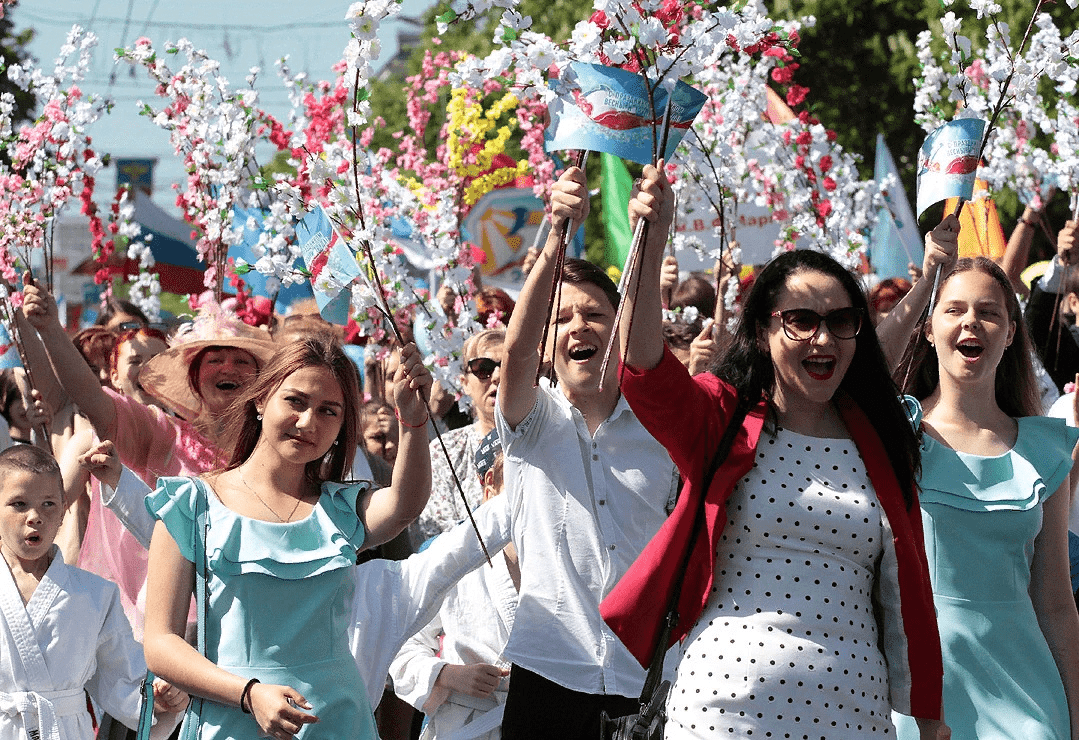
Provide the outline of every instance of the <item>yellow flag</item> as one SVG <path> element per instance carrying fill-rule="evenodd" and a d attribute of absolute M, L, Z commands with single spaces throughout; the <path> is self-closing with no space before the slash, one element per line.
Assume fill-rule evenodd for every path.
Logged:
<path fill-rule="evenodd" d="M 1004 254 L 1007 242 L 1000 224 L 996 204 L 990 196 L 974 201 L 965 203 L 960 214 L 959 258 L 983 256 L 998 261 Z M 956 198 L 947 201 L 944 213 L 951 213 L 955 210 Z M 988 189 L 985 181 L 977 180 L 974 188 L 975 192 Z"/>

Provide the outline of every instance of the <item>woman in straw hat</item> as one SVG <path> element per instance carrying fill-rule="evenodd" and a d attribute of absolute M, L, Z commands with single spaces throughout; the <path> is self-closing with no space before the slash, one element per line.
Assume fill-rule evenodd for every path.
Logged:
<path fill-rule="evenodd" d="M 141 371 L 138 384 L 161 401 L 174 415 L 101 387 L 94 373 L 76 350 L 60 323 L 54 299 L 43 287 L 29 282 L 25 288 L 23 310 L 30 323 L 39 331 L 58 379 L 94 427 L 100 439 L 114 439 L 122 462 L 152 487 L 159 476 L 201 473 L 222 466 L 228 461 L 220 446 L 227 409 L 252 381 L 275 349 L 266 331 L 248 325 L 215 306 L 203 307 L 196 319 L 180 328 L 169 349 L 152 359 Z"/>

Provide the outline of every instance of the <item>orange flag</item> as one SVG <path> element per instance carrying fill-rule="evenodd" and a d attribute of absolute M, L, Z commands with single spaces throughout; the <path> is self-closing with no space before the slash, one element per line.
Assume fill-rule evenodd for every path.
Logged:
<path fill-rule="evenodd" d="M 996 205 L 990 196 L 974 201 L 965 203 L 959 217 L 961 226 L 959 237 L 959 258 L 984 256 L 997 261 L 1004 255 L 1007 241 L 1000 224 Z M 947 201 L 944 213 L 951 213 L 955 210 L 956 199 L 952 198 Z M 985 181 L 977 180 L 974 188 L 975 192 L 988 189 Z"/>

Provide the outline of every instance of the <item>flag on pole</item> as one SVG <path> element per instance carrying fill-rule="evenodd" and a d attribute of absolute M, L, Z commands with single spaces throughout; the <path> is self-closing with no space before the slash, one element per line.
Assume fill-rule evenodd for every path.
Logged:
<path fill-rule="evenodd" d="M 882 134 L 878 134 L 876 147 L 875 180 L 879 185 L 887 179 L 892 183 L 892 187 L 885 189 L 883 193 L 885 203 L 878 213 L 878 221 L 872 232 L 869 259 L 873 269 L 881 278 L 908 277 L 908 262 L 921 266 L 924 250 L 918 226 L 905 191 L 902 187 L 897 166 Z"/>
<path fill-rule="evenodd" d="M 651 101 L 642 76 L 618 68 L 573 61 L 551 85 L 557 97 L 549 105 L 550 122 L 544 131 L 547 152 L 562 150 L 585 150 L 610 153 L 643 164 L 653 161 L 655 128 L 660 125 L 669 97 L 671 101 L 670 128 L 662 158 L 668 161 L 707 99 L 704 94 L 681 81 L 676 82 L 672 93 L 661 84 L 652 90 Z"/>
<path fill-rule="evenodd" d="M 1006 240 L 1000 223 L 996 205 L 992 198 L 987 197 L 965 202 L 959 217 L 961 228 L 958 240 L 960 258 L 983 256 L 998 261 L 1006 250 Z M 988 189 L 987 182 L 978 179 L 975 184 L 975 192 Z M 946 212 L 953 212 L 957 200 L 953 198 L 947 201 Z"/>
<path fill-rule="evenodd" d="M 920 151 L 917 179 L 917 210 L 919 217 L 931 206 L 948 198 L 960 197 L 970 201 L 972 197 L 980 149 L 986 125 L 985 120 L 968 118 L 949 121 L 931 133 L 926 139 Z"/>
<path fill-rule="evenodd" d="M 601 218 L 605 233 L 605 257 L 608 265 L 623 270 L 632 240 L 632 233 L 629 226 L 628 205 L 632 188 L 632 179 L 623 161 L 615 155 L 602 152 L 601 187 L 602 213 Z"/>

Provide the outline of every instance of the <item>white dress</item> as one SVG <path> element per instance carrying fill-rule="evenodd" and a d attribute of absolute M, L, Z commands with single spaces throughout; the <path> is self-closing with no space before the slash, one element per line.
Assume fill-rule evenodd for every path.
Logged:
<path fill-rule="evenodd" d="M 689 635 L 668 703 L 667 738 L 761 737 L 809 739 L 861 738 L 868 734 L 893 735 L 886 663 L 878 644 L 878 630 L 872 602 L 877 564 L 883 551 L 880 509 L 853 441 L 810 437 L 780 429 L 775 437 L 762 435 L 753 469 L 737 485 L 727 506 L 728 524 L 717 548 L 715 585 L 703 613 Z"/>

